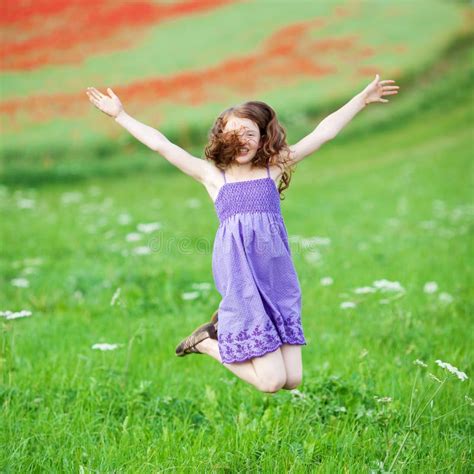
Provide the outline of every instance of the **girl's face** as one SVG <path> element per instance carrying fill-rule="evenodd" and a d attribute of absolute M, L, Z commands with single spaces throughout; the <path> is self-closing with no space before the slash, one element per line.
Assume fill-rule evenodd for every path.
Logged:
<path fill-rule="evenodd" d="M 245 145 L 236 158 L 236 161 L 241 164 L 247 163 L 251 161 L 257 152 L 260 144 L 260 134 L 258 126 L 254 122 L 249 119 L 234 117 L 230 117 L 224 129 L 225 133 L 233 130 L 238 131 L 241 140 Z"/>

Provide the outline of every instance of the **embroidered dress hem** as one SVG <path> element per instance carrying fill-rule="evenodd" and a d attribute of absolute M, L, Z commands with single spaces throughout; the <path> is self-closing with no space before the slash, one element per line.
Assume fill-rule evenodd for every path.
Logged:
<path fill-rule="evenodd" d="M 295 341 L 286 341 L 284 342 L 276 342 L 274 346 L 251 354 L 252 355 L 245 355 L 239 358 L 230 359 L 226 358 L 222 358 L 222 364 L 227 363 L 229 364 L 234 363 L 244 362 L 252 359 L 256 357 L 260 357 L 265 355 L 265 354 L 273 352 L 283 345 L 285 344 L 298 345 L 307 345 L 307 342 Z"/>

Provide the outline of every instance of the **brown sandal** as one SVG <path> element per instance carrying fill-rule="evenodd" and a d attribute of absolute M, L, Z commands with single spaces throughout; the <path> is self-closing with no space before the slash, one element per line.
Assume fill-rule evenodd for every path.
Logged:
<path fill-rule="evenodd" d="M 202 325 L 197 328 L 191 335 L 186 338 L 176 347 L 175 351 L 177 356 L 184 356 L 191 353 L 195 353 L 202 354 L 196 347 L 201 341 L 208 338 L 217 339 L 216 325 L 210 322 Z"/>

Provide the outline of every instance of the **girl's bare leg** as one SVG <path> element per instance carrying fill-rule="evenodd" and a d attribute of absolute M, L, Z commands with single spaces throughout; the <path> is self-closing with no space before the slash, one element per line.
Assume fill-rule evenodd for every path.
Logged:
<path fill-rule="evenodd" d="M 259 382 L 257 375 L 253 366 L 252 361 L 243 361 L 245 362 L 227 363 L 223 363 L 224 366 L 240 378 L 259 389 L 260 389 Z M 218 348 L 218 340 L 207 338 L 195 346 L 201 352 L 209 355 L 222 364 L 222 360 Z"/>
<path fill-rule="evenodd" d="M 279 347 L 276 351 L 243 362 L 229 363 L 223 363 L 224 366 L 240 378 L 256 387 L 260 391 L 273 393 L 279 390 L 285 385 L 287 380 L 285 367 L 283 357 Z M 222 365 L 222 360 L 218 348 L 218 341 L 207 337 L 196 346 L 199 351 L 207 354 L 219 361 Z"/>
<path fill-rule="evenodd" d="M 297 345 L 283 344 L 280 348 L 282 353 L 287 375 L 287 379 L 286 384 L 281 388 L 288 390 L 294 389 L 301 384 L 302 380 L 302 374 L 303 370 L 302 363 L 302 354 L 301 345 Z"/>

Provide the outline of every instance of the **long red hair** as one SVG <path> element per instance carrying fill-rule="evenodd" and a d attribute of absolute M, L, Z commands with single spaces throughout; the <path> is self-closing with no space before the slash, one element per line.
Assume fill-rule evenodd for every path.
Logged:
<path fill-rule="evenodd" d="M 231 107 L 223 111 L 217 118 L 208 135 L 209 141 L 205 148 L 205 159 L 213 161 L 218 168 L 225 170 L 238 154 L 244 145 L 237 131 L 224 132 L 224 128 L 231 117 L 245 118 L 254 122 L 259 129 L 260 135 L 260 146 L 251 162 L 252 167 L 263 168 L 277 164 L 283 172 L 278 185 L 278 191 L 280 195 L 280 199 L 284 199 L 281 192 L 288 188 L 295 165 L 290 165 L 290 150 L 286 142 L 286 132 L 277 119 L 275 111 L 266 103 L 259 101 L 249 101 L 242 104 Z"/>

